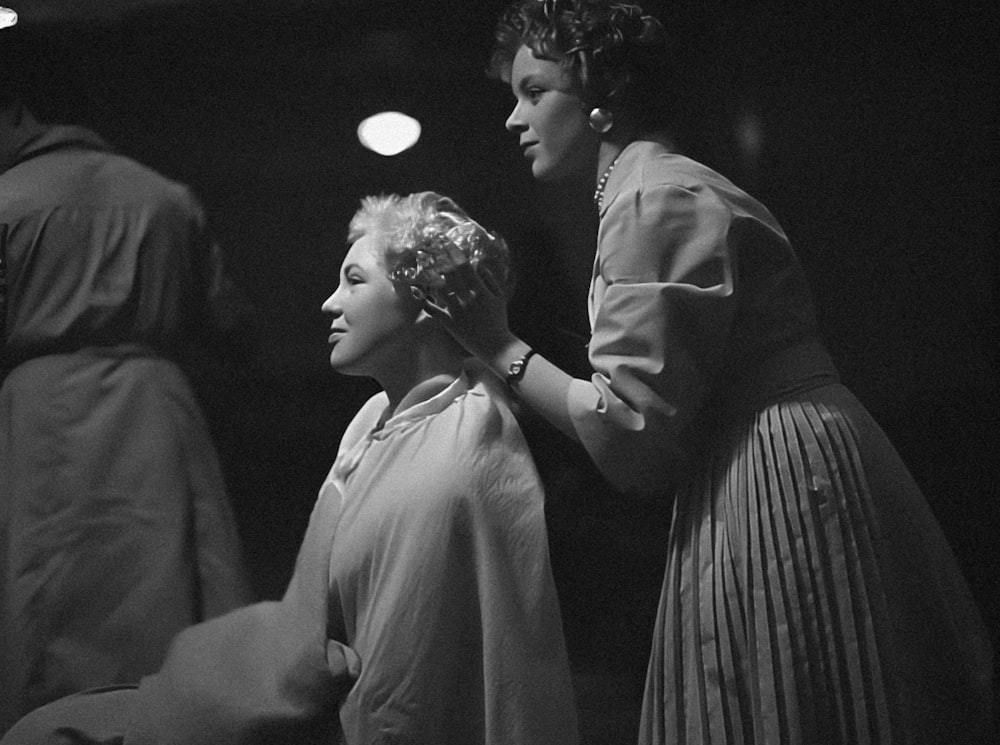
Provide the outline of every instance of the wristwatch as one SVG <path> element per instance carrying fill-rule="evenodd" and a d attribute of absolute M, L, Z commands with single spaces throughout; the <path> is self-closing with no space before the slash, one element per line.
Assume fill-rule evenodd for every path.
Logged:
<path fill-rule="evenodd" d="M 508 386 L 520 381 L 523 377 L 527 364 L 531 357 L 535 354 L 535 350 L 529 349 L 524 355 L 511 362 L 506 373 L 505 380 Z"/>

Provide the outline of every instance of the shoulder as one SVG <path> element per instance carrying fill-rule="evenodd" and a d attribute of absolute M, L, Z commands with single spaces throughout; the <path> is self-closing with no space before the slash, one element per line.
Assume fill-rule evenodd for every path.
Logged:
<path fill-rule="evenodd" d="M 599 240 L 605 257 L 610 252 L 673 252 L 680 244 L 692 249 L 699 246 L 713 255 L 728 245 L 735 224 L 751 225 L 781 242 L 788 242 L 782 228 L 767 208 L 720 173 L 685 156 L 674 153 L 655 143 L 633 143 L 622 154 L 622 159 L 609 180 L 600 225 Z M 620 167 L 623 172 L 614 179 Z"/>
<path fill-rule="evenodd" d="M 636 212 L 643 214 L 648 213 L 684 212 L 694 210 L 717 210 L 720 214 L 732 212 L 733 202 L 746 195 L 725 177 L 711 169 L 685 156 L 674 153 L 654 143 L 633 143 L 622 153 L 620 161 L 609 180 L 605 195 L 604 219 L 622 218 Z"/>
<path fill-rule="evenodd" d="M 80 146 L 54 150 L 42 154 L 34 159 L 36 175 L 32 178 L 40 204 L 69 204 L 96 211 L 113 210 L 127 214 L 143 214 L 145 223 L 151 218 L 179 225 L 204 225 L 206 219 L 203 206 L 191 187 L 127 155 L 95 147 Z"/>
<path fill-rule="evenodd" d="M 544 492 L 540 478 L 521 430 L 503 395 L 488 380 L 478 380 L 447 409 L 435 417 L 433 441 L 449 445 L 436 448 L 436 457 L 440 459 L 432 470 L 436 475 L 430 478 L 435 493 L 445 500 L 466 505 L 482 516 L 503 516 L 500 520 L 509 521 L 528 508 L 535 509 L 542 501 Z"/>
<path fill-rule="evenodd" d="M 382 391 L 370 397 L 362 406 L 351 420 L 342 435 L 339 450 L 342 451 L 350 448 L 374 428 L 388 405 L 388 398 L 386 392 Z"/>
<path fill-rule="evenodd" d="M 640 203 L 648 207 L 657 202 L 689 207 L 718 208 L 737 216 L 750 215 L 773 221 L 766 208 L 728 178 L 710 167 L 681 154 L 676 153 L 656 142 L 639 141 L 631 144 L 623 150 L 618 163 L 609 179 L 605 195 L 606 212 L 610 212 L 615 204 L 619 210 L 628 208 L 630 204 Z"/>
<path fill-rule="evenodd" d="M 601 271 L 607 282 L 639 282 L 676 280 L 678 271 L 685 275 L 693 266 L 718 259 L 727 249 L 727 237 L 733 221 L 733 209 L 727 201 L 719 197 L 713 185 L 722 180 L 716 173 L 685 157 L 677 155 L 653 143 L 634 143 L 623 151 L 620 161 L 609 182 L 599 226 L 598 241 Z"/>
<path fill-rule="evenodd" d="M 640 140 L 631 143 L 623 149 L 608 180 L 607 191 L 611 195 L 618 192 L 641 191 L 667 186 L 696 191 L 710 188 L 726 193 L 743 193 L 730 180 L 710 167 L 682 154 L 676 152 L 660 142 L 647 140 Z"/>
<path fill-rule="evenodd" d="M 724 200 L 717 197 L 713 185 L 718 182 L 717 174 L 689 159 L 672 153 L 662 148 L 641 147 L 647 143 L 637 143 L 626 148 L 606 187 L 600 222 L 601 233 L 658 231 L 668 227 L 676 229 L 695 219 L 703 221 L 708 218 L 724 222 L 729 219 L 730 209 Z"/>
<path fill-rule="evenodd" d="M 500 384 L 490 379 L 491 375 L 488 371 L 469 373 L 469 388 L 464 394 L 456 398 L 450 407 L 439 415 L 437 425 L 460 431 L 463 436 L 458 438 L 460 447 L 478 448 L 502 441 L 516 439 L 519 433 L 519 429 L 507 402 L 505 394 Z"/>
<path fill-rule="evenodd" d="M 444 410 L 434 416 L 430 426 L 434 433 L 433 440 L 449 442 L 447 457 L 472 465 L 480 474 L 529 468 L 530 456 L 526 442 L 515 417 L 508 404 L 504 387 L 488 372 L 469 371 L 469 389 L 456 399 Z"/>
<path fill-rule="evenodd" d="M 128 156 L 114 153 L 105 153 L 98 161 L 94 173 L 95 179 L 99 179 L 116 197 L 124 201 L 139 201 L 149 204 L 158 204 L 162 209 L 176 211 L 199 219 L 203 218 L 203 209 L 200 201 L 190 186 Z"/>

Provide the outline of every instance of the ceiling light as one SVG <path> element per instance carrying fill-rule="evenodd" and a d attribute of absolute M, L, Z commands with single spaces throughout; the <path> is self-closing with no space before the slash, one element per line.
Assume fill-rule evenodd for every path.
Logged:
<path fill-rule="evenodd" d="M 8 8 L 0 6 L 0 29 L 13 26 L 17 23 L 18 17 L 16 12 Z"/>
<path fill-rule="evenodd" d="M 359 124 L 357 132 L 359 140 L 366 148 L 385 156 L 392 156 L 398 154 L 411 147 L 418 141 L 421 131 L 421 127 L 418 121 L 408 115 L 395 111 L 389 111 L 376 114 L 365 119 Z"/>

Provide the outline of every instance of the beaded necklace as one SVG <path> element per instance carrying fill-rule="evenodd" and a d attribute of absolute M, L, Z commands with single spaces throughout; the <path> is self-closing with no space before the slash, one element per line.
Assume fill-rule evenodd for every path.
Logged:
<path fill-rule="evenodd" d="M 612 161 L 606 170 L 600 178 L 597 184 L 593 197 L 594 203 L 598 210 L 602 209 L 603 201 L 603 195 L 605 187 L 610 175 L 618 161 L 623 151 L 620 151 Z"/>

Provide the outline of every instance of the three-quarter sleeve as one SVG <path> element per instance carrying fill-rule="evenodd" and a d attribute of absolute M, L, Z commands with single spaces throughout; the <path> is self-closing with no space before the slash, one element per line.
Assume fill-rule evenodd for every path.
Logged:
<path fill-rule="evenodd" d="M 728 239 L 734 215 L 725 201 L 708 187 L 660 184 L 619 192 L 602 219 L 598 242 L 599 255 L 592 297 L 592 336 L 588 355 L 595 372 L 590 381 L 575 380 L 568 393 L 568 409 L 579 438 L 601 471 L 616 487 L 629 492 L 660 492 L 686 458 L 684 432 L 703 404 L 714 373 L 723 354 L 735 312 L 734 261 Z"/>

